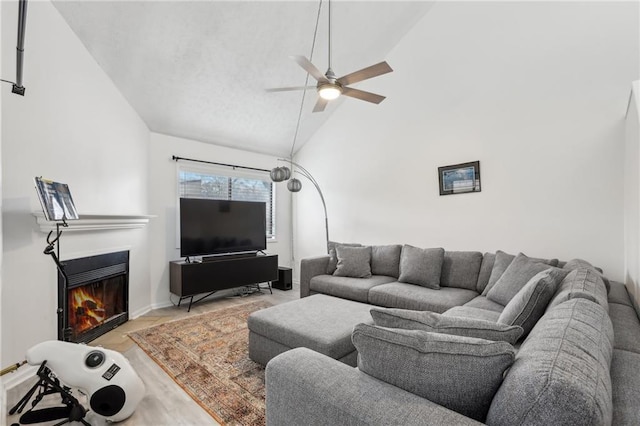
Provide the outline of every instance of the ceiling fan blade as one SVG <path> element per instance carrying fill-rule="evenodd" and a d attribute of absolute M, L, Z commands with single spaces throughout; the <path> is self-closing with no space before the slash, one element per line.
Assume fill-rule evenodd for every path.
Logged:
<path fill-rule="evenodd" d="M 288 87 L 276 88 L 264 89 L 268 92 L 275 92 L 290 91 L 303 90 L 316 89 L 316 86 L 299 86 L 295 87 Z"/>
<path fill-rule="evenodd" d="M 377 104 L 381 103 L 386 97 L 372 93 L 352 88 L 347 87 L 343 87 L 343 95 L 358 99 Z"/>
<path fill-rule="evenodd" d="M 368 79 L 384 74 L 394 71 L 389 65 L 384 61 L 377 64 L 371 66 L 349 74 L 339 78 L 337 81 L 344 86 L 359 82 Z"/>
<path fill-rule="evenodd" d="M 311 76 L 319 82 L 328 82 L 327 78 L 305 57 L 300 55 L 294 55 L 290 57 L 311 75 Z"/>
<path fill-rule="evenodd" d="M 314 107 L 313 112 L 323 112 L 326 107 L 329 101 L 321 97 L 318 97 L 318 99 Z"/>

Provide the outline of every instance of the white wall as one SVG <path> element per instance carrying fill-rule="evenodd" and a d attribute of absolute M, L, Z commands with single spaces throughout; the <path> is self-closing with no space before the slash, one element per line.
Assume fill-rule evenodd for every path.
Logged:
<path fill-rule="evenodd" d="M 450 250 L 508 251 L 566 259 L 580 257 L 602 267 L 611 279 L 623 279 L 623 190 L 624 116 L 630 81 L 638 79 L 638 3 L 544 2 L 438 2 L 386 58 L 395 71 L 357 86 L 389 97 L 378 106 L 346 98 L 342 106 L 298 153 L 295 158 L 315 176 L 327 198 L 331 239 L 369 243 L 406 243 L 424 247 L 442 246 Z M 296 260 L 323 252 L 323 224 L 319 197 L 311 188 L 296 195 Z M 481 164 L 482 192 L 439 197 L 437 167 L 476 160 Z"/>
<path fill-rule="evenodd" d="M 24 359 L 26 349 L 40 341 L 57 338 L 56 325 L 57 289 L 56 269 L 51 259 L 43 254 L 46 234 L 39 231 L 32 212 L 41 211 L 33 184 L 34 175 L 68 183 L 80 214 L 147 214 L 148 162 L 149 130 L 70 29 L 50 2 L 29 2 L 26 33 L 24 73 L 25 97 L 13 95 L 2 85 L 2 205 L 3 233 L 2 304 L 0 314 L 2 320 L 1 351 L 3 363 L 13 363 Z M 130 310 L 134 312 L 149 308 L 149 263 L 146 229 L 92 232 L 67 232 L 61 237 L 61 258 L 66 259 L 120 249 L 131 249 L 130 294 Z M 2 2 L 2 77 L 15 76 L 15 49 L 18 2 Z"/>
<path fill-rule="evenodd" d="M 0 102 L 0 212 L 2 208 L 2 102 Z M 3 233 L 2 232 L 2 218 L 0 214 L 0 308 L 2 305 L 2 263 L 3 259 L 2 240 Z M 6 397 L 5 392 L 0 389 L 0 418 L 4 419 L 6 415 L 5 413 Z M 2 341 L 2 316 L 0 313 L 0 346 Z M 2 33 L 2 7 L 0 7 L 0 36 Z M 3 361 L 2 350 L 0 350 L 0 367 L 5 365 Z M 2 70 L 2 55 L 0 55 L 0 70 Z M 0 90 L 1 93 L 4 90 Z"/>
<path fill-rule="evenodd" d="M 625 250 L 624 281 L 633 297 L 640 303 L 640 172 L 640 134 L 639 130 L 640 114 L 638 107 L 640 96 L 640 80 L 633 83 L 626 117 L 625 152 L 625 219 L 624 236 Z"/>
<path fill-rule="evenodd" d="M 176 248 L 177 175 L 178 163 L 172 160 L 173 156 L 270 170 L 277 165 L 276 157 L 239 150 L 155 133 L 151 133 L 150 155 L 149 159 L 150 181 L 149 193 L 150 199 L 150 214 L 157 215 L 150 225 L 151 287 L 151 299 L 153 307 L 165 306 L 169 304 L 169 261 L 180 259 L 180 251 Z M 268 254 L 278 254 L 280 266 L 289 266 L 291 257 L 291 197 L 283 183 L 276 186 L 276 224 L 277 242 L 269 242 L 267 248 Z M 180 161 L 179 164 L 198 166 L 197 163 Z M 229 171 L 229 168 L 220 168 L 222 172 Z M 178 299 L 174 297 L 174 303 Z"/>

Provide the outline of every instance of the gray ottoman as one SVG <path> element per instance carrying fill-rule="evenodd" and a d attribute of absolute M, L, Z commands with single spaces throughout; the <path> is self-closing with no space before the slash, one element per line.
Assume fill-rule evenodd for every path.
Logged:
<path fill-rule="evenodd" d="M 374 306 L 366 304 L 324 295 L 319 294 L 275 306 L 252 313 L 248 318 L 249 338 L 249 357 L 254 361 L 263 365 L 279 354 L 297 347 L 305 347 L 328 356 L 355 367 L 357 363 L 357 353 L 351 341 L 351 334 L 355 325 L 361 323 L 373 323 L 369 310 Z"/>

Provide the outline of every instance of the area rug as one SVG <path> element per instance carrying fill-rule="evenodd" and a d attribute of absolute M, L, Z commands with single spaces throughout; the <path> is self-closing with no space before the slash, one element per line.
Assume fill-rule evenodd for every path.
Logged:
<path fill-rule="evenodd" d="M 248 358 L 248 337 L 247 318 L 252 312 L 272 306 L 263 300 L 230 307 L 191 317 L 166 323 L 130 333 L 129 336 L 200 405 L 218 422 L 225 425 L 265 425 L 265 416 L 264 368 Z"/>

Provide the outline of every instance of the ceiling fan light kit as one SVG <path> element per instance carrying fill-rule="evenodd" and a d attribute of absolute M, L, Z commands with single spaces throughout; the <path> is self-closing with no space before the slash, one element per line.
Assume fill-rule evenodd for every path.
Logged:
<path fill-rule="evenodd" d="M 322 98 L 326 100 L 333 100 L 339 97 L 343 92 L 342 87 L 338 84 L 326 83 L 318 86 L 318 95 Z"/>

